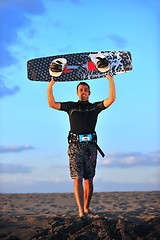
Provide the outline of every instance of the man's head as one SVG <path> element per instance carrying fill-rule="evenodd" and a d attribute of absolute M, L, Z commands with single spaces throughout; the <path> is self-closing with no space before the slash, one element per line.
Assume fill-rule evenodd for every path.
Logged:
<path fill-rule="evenodd" d="M 89 96 L 91 92 L 90 91 L 90 86 L 85 82 L 80 82 L 77 86 L 77 96 L 78 96 L 80 101 L 88 101 Z"/>

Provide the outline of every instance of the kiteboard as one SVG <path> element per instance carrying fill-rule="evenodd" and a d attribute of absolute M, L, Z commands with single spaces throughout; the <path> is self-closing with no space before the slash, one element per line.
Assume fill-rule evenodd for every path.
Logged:
<path fill-rule="evenodd" d="M 28 79 L 34 81 L 50 81 L 52 75 L 55 81 L 59 82 L 70 81 L 77 81 L 95 79 L 99 78 L 103 78 L 108 73 L 113 76 L 114 75 L 120 74 L 128 72 L 132 70 L 132 59 L 130 51 L 102 51 L 100 52 L 87 52 L 66 54 L 53 56 L 44 57 L 32 59 L 27 62 L 27 71 Z"/>

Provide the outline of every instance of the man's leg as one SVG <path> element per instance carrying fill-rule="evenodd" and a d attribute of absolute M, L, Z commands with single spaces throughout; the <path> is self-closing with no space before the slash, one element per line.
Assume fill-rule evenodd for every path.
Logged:
<path fill-rule="evenodd" d="M 80 217 L 84 216 L 83 203 L 83 179 L 81 178 L 75 178 L 74 181 L 74 191 L 75 197 L 78 207 L 79 211 L 79 215 Z"/>
<path fill-rule="evenodd" d="M 84 180 L 84 211 L 85 213 L 89 213 L 89 207 L 93 192 L 93 179 L 89 180 Z"/>

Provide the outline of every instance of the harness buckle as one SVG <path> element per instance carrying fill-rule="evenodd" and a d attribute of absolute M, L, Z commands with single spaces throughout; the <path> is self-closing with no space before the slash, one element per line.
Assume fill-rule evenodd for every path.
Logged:
<path fill-rule="evenodd" d="M 92 134 L 80 134 L 78 135 L 79 139 L 79 142 L 91 142 L 92 140 Z"/>

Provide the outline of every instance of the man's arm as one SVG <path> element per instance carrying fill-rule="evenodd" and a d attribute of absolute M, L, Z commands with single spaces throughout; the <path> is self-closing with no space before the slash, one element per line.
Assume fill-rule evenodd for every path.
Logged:
<path fill-rule="evenodd" d="M 107 108 L 114 102 L 116 98 L 116 94 L 114 82 L 114 78 L 107 74 L 106 77 L 108 79 L 109 83 L 109 97 L 104 100 L 103 103 L 105 107 L 106 108 Z"/>
<path fill-rule="evenodd" d="M 49 107 L 59 110 L 60 110 L 61 106 L 61 103 L 60 102 L 56 102 L 53 95 L 52 87 L 55 83 L 54 78 L 52 77 L 50 82 L 48 84 L 48 92 L 47 90 L 48 98 L 48 103 Z"/>

